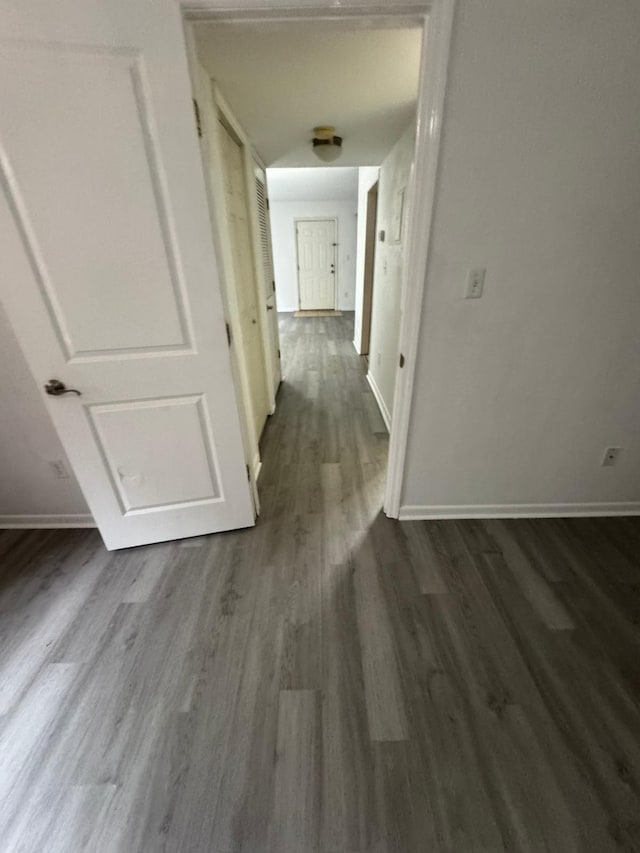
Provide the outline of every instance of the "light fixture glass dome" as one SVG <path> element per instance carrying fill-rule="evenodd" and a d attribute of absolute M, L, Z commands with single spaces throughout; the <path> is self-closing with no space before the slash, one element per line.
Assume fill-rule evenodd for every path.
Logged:
<path fill-rule="evenodd" d="M 331 162 L 337 159 L 342 153 L 342 138 L 334 134 L 335 128 L 331 126 L 319 126 L 314 129 L 314 137 L 312 141 L 313 151 L 318 158 L 324 162 Z"/>

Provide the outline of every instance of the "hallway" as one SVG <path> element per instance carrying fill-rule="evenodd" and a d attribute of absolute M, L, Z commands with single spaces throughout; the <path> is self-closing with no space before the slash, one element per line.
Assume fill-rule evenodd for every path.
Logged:
<path fill-rule="evenodd" d="M 260 479 L 261 522 L 296 525 L 296 517 L 308 515 L 323 528 L 325 544 L 335 549 L 332 554 L 322 555 L 330 562 L 340 561 L 359 531 L 367 528 L 382 506 L 388 447 L 388 434 L 376 403 L 365 377 L 365 360 L 356 355 L 353 345 L 353 312 L 341 316 L 301 319 L 289 314 L 280 315 L 280 331 L 284 380 L 278 395 L 276 415 L 268 422 L 261 444 L 263 467 Z"/>
<path fill-rule="evenodd" d="M 108 553 L 95 530 L 0 531 L 0 850 L 118 853 L 412 853 L 490 851 L 578 853 L 640 850 L 640 562 L 640 524 L 638 518 L 394 523 L 381 513 L 388 437 L 352 343 L 352 316 L 281 320 L 284 383 L 262 441 L 261 516 L 255 529 Z"/>

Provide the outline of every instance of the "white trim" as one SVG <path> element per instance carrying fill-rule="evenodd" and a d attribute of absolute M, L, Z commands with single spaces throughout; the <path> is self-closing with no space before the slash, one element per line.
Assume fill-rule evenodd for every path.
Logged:
<path fill-rule="evenodd" d="M 309 18 L 331 21 L 338 19 L 341 23 L 352 18 L 369 19 L 363 22 L 364 26 L 375 21 L 376 25 L 388 22 L 389 26 L 397 25 L 399 18 L 417 19 L 427 13 L 432 4 L 428 1 L 408 2 L 403 0 L 342 0 L 339 5 L 322 0 L 269 0 L 243 0 L 241 5 L 231 0 L 177 0 L 185 20 L 220 20 L 226 23 L 236 23 L 251 22 L 252 24 L 270 21 L 289 21 Z"/>
<path fill-rule="evenodd" d="M 270 215 L 270 203 L 265 164 L 257 151 L 253 148 L 253 171 L 252 214 L 254 218 L 256 259 L 259 259 L 258 279 L 262 282 L 261 292 L 264 299 L 265 345 L 265 356 L 268 362 L 268 374 L 271 404 L 270 415 L 274 414 L 276 407 L 276 397 L 282 378 L 280 352 L 281 346 L 277 316 L 277 296 L 275 290 L 275 271 L 273 263 L 273 244 Z M 269 246 L 270 262 L 270 275 L 265 277 L 265 269 L 257 200 L 256 183 L 262 184 L 266 208 L 266 235 Z M 268 318 L 268 310 L 274 310 L 275 317 Z M 269 300 L 273 301 L 269 307 Z"/>
<path fill-rule="evenodd" d="M 485 518 L 516 518 L 520 517 L 537 518 L 574 516 L 579 517 L 620 516 L 640 516 L 640 503 L 636 502 L 627 503 L 619 502 L 611 503 L 568 503 L 546 504 L 458 505 L 427 506 L 407 505 L 400 507 L 398 517 L 401 521 L 406 520 Z"/>
<path fill-rule="evenodd" d="M 379 408 L 387 429 L 390 434 L 391 432 L 391 416 L 384 400 L 375 380 L 370 371 L 367 371 L 366 377 L 367 381 L 371 388 Z"/>
<path fill-rule="evenodd" d="M 297 226 L 298 222 L 321 222 L 332 221 L 334 224 L 334 240 L 333 244 L 334 256 L 334 304 L 333 309 L 326 310 L 338 310 L 338 259 L 339 237 L 339 216 L 303 216 L 294 218 L 295 239 L 296 251 L 297 293 L 298 311 L 302 311 L 301 305 L 300 284 L 300 263 L 298 239 L 298 230 Z"/>
<path fill-rule="evenodd" d="M 399 517 L 410 418 L 415 382 L 415 372 L 426 276 L 430 258 L 430 248 L 439 153 L 455 0 L 434 0 L 431 13 L 426 24 L 426 36 L 423 40 L 421 61 L 420 90 L 417 113 L 414 163 L 408 184 L 410 188 L 407 212 L 407 247 L 403 273 L 399 343 L 397 357 L 404 354 L 404 367 L 396 370 L 392 420 L 394 427 L 390 435 L 389 455 L 383 511 L 391 518 Z"/>
<path fill-rule="evenodd" d="M 90 513 L 83 514 L 64 514 L 60 515 L 38 514 L 18 514 L 0 515 L 0 529 L 45 528 L 96 528 L 95 520 Z"/>
<path fill-rule="evenodd" d="M 358 346 L 355 340 L 353 340 L 352 343 L 357 354 L 360 356 L 361 354 L 358 348 Z"/>
<path fill-rule="evenodd" d="M 253 459 L 252 468 L 252 476 L 257 484 L 261 471 L 262 467 L 262 462 L 261 457 L 258 452 Z"/>
<path fill-rule="evenodd" d="M 253 425 L 255 421 L 252 404 L 246 385 L 246 372 L 240 348 L 234 345 L 235 331 L 232 319 L 234 315 L 230 301 L 234 294 L 231 275 L 232 261 L 229 255 L 230 240 L 228 234 L 228 224 L 224 205 L 225 199 L 220 166 L 222 159 L 219 136 L 221 124 L 219 120 L 219 109 L 216 103 L 211 79 L 198 60 L 192 24 L 184 26 L 186 54 L 190 72 L 193 97 L 198 101 L 203 133 L 200 144 L 203 167 L 203 176 L 215 249 L 220 290 L 225 317 L 232 331 L 232 340 L 229 350 L 235 397 L 238 410 L 243 443 L 245 464 L 249 466 L 253 452 L 258 452 L 258 444 L 254 437 Z M 251 493 L 255 518 L 259 513 L 259 498 L 256 483 L 251 479 Z"/>
<path fill-rule="evenodd" d="M 256 153 L 250 138 L 239 121 L 216 83 L 212 80 L 213 101 L 221 124 L 231 130 L 242 150 L 242 157 L 245 181 L 245 187 L 253 269 L 254 273 L 254 290 L 260 331 L 261 361 L 263 380 L 270 412 L 275 408 L 274 385 L 271 373 L 272 356 L 270 335 L 266 304 L 266 291 L 263 268 L 261 260 L 262 253 L 259 235 L 257 201 L 255 187 L 254 162 Z M 232 265 L 230 283 L 237 288 Z M 249 369 L 243 352 L 241 356 L 245 371 Z M 221 169 L 225 169 L 221 158 L 216 166 Z"/>

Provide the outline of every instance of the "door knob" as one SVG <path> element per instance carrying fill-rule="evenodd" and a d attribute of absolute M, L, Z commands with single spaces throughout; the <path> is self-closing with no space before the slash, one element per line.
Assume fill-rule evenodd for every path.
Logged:
<path fill-rule="evenodd" d="M 81 392 L 76 389 L 67 389 L 64 383 L 57 379 L 51 379 L 44 386 L 46 393 L 53 396 L 59 396 L 70 393 L 81 396 Z"/>

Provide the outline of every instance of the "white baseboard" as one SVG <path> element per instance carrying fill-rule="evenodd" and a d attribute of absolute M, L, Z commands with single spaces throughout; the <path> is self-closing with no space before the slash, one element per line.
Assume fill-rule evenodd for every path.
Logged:
<path fill-rule="evenodd" d="M 613 503 L 584 503 L 485 505 L 405 505 L 400 507 L 398 518 L 404 520 L 453 519 L 478 518 L 516 518 L 521 517 L 536 518 L 573 516 L 578 517 L 619 516 L 640 515 L 640 503 L 611 502 Z"/>
<path fill-rule="evenodd" d="M 360 356 L 361 354 L 357 344 L 355 340 L 352 341 L 355 350 L 358 355 Z"/>
<path fill-rule="evenodd" d="M 89 513 L 84 514 L 72 514 L 52 515 L 46 514 L 0 515 L 0 529 L 43 528 L 95 528 L 96 526 L 94 519 Z"/>
<path fill-rule="evenodd" d="M 391 432 L 391 417 L 381 393 L 370 371 L 367 371 L 366 378 L 370 386 L 375 398 L 388 431 Z"/>

